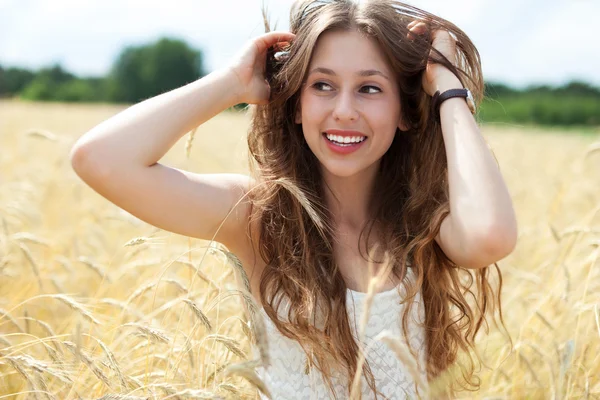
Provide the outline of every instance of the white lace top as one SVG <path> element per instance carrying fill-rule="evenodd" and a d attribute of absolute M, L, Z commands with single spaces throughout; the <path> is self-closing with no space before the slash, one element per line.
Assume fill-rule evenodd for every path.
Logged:
<path fill-rule="evenodd" d="M 415 382 L 408 369 L 385 343 L 373 339 L 384 330 L 389 331 L 392 336 L 403 338 L 401 319 L 405 305 L 400 303 L 405 288 L 400 285 L 393 289 L 375 294 L 371 307 L 369 319 L 365 331 L 365 338 L 362 342 L 367 352 L 367 359 L 374 377 L 377 390 L 389 399 L 427 398 L 428 387 L 420 387 L 417 395 Z M 306 355 L 298 343 L 281 335 L 262 307 L 261 314 L 264 319 L 269 341 L 269 351 L 271 358 L 271 366 L 266 369 L 262 367 L 256 368 L 256 372 L 266 384 L 272 395 L 274 400 L 311 399 L 329 399 L 331 395 L 319 371 L 314 367 L 310 369 L 309 374 L 305 374 Z M 420 291 L 414 299 L 415 303 L 412 308 L 407 329 L 411 347 L 417 351 L 419 367 L 422 382 L 427 382 L 425 368 L 425 344 L 423 327 L 418 324 L 424 321 L 424 310 Z M 366 294 L 347 289 L 347 304 L 351 328 L 356 338 L 362 316 Z M 338 376 L 333 379 L 334 386 L 338 399 L 350 398 L 346 388 L 346 381 Z M 364 376 L 361 376 L 362 399 L 373 399 L 374 395 Z M 254 356 L 258 358 L 258 349 L 253 347 Z M 409 267 L 408 277 L 413 276 Z M 261 393 L 261 399 L 268 398 Z M 288 314 L 280 311 L 280 315 Z"/>

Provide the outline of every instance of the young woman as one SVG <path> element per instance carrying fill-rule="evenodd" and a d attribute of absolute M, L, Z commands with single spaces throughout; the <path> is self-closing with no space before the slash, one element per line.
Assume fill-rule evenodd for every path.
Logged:
<path fill-rule="evenodd" d="M 230 65 L 195 82 L 136 104 L 90 130 L 75 145 L 70 156 L 75 171 L 88 185 L 115 204 L 154 226 L 188 236 L 220 242 L 238 256 L 248 277 L 249 286 L 266 319 L 271 363 L 261 373 L 275 399 L 348 398 L 354 377 L 363 375 L 362 396 L 401 398 L 427 395 L 428 387 L 418 388 L 419 374 L 430 384 L 457 362 L 459 349 L 467 355 L 482 324 L 497 310 L 502 321 L 500 301 L 501 275 L 496 262 L 511 253 L 516 244 L 517 226 L 511 199 L 498 167 L 479 130 L 472 113 L 484 94 L 479 53 L 463 31 L 453 24 L 424 11 L 396 1 L 300 0 L 291 7 L 290 32 L 269 32 L 249 42 Z M 232 105 L 251 103 L 252 119 L 247 138 L 251 157 L 251 174 L 198 174 L 165 166 L 156 162 L 186 133 Z M 417 374 L 386 345 L 373 343 L 373 337 L 385 330 L 401 335 L 417 359 Z M 380 276 L 364 333 L 371 341 L 359 342 L 357 315 L 368 288 L 371 265 Z M 470 356 L 457 375 L 464 378 L 462 386 L 473 385 L 474 365 Z M 491 264 L 500 279 L 496 295 L 491 286 Z M 371 343 L 365 362 L 360 364 L 360 353 Z"/>

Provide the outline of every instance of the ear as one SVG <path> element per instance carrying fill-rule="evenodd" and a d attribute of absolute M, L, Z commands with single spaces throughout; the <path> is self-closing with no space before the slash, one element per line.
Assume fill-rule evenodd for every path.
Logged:
<path fill-rule="evenodd" d="M 398 124 L 398 128 L 402 131 L 407 131 L 409 130 L 409 126 L 408 125 L 405 121 L 402 115 L 401 114 Z"/>
<path fill-rule="evenodd" d="M 295 116 L 294 122 L 297 124 L 301 124 L 302 122 L 301 113 L 301 109 L 299 105 L 298 105 Z"/>

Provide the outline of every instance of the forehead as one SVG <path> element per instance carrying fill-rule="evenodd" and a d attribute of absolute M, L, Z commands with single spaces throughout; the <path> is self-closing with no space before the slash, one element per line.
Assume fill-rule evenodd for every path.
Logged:
<path fill-rule="evenodd" d="M 375 39 L 366 36 L 356 31 L 349 31 L 335 30 L 325 32 L 318 38 L 310 63 L 310 67 L 326 67 L 336 70 L 354 72 L 352 71 L 367 69 L 377 69 L 387 74 L 388 76 L 393 75 L 391 68 L 384 54 Z"/>

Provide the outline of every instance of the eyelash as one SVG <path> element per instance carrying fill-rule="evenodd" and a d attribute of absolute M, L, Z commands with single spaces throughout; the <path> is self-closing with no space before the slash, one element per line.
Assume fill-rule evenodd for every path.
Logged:
<path fill-rule="evenodd" d="M 321 90 L 319 90 L 318 87 L 320 85 L 325 85 L 330 87 L 332 86 L 324 82 L 316 82 L 316 83 L 312 85 L 312 87 L 319 91 L 323 91 Z M 377 90 L 379 92 L 381 92 L 381 89 L 375 86 L 371 85 L 366 85 L 361 88 L 373 88 Z M 366 93 L 369 94 L 375 94 L 373 93 Z"/>

